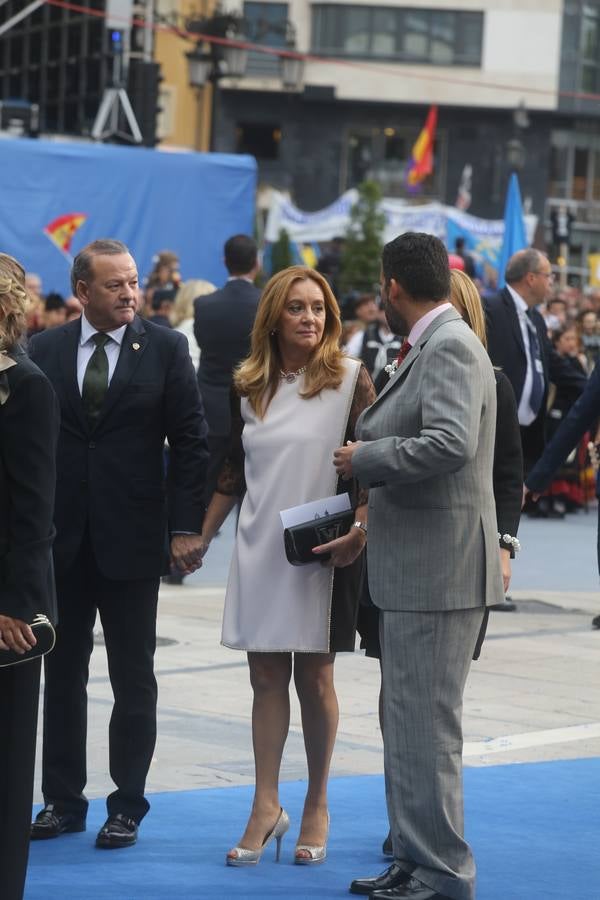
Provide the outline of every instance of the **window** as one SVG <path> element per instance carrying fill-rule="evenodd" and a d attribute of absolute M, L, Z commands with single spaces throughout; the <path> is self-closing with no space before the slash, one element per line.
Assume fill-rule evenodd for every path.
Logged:
<path fill-rule="evenodd" d="M 578 92 L 596 94 L 600 92 L 600 4 L 577 0 L 565 3 L 563 16 L 560 90 L 567 92 Z M 597 104 L 594 99 L 573 98 L 563 95 L 560 104 L 562 108 L 569 108 L 574 106 L 578 109 L 595 112 Z"/>
<path fill-rule="evenodd" d="M 236 130 L 236 149 L 238 153 L 250 154 L 260 160 L 273 160 L 279 157 L 279 147 L 282 135 L 280 125 L 276 124 L 250 123 L 238 123 Z"/>
<path fill-rule="evenodd" d="M 572 197 L 576 200 L 585 200 L 587 192 L 588 171 L 589 161 L 589 150 L 585 148 L 576 147 L 574 154 Z"/>
<path fill-rule="evenodd" d="M 565 199 L 588 203 L 600 201 L 600 135 L 577 133 L 578 130 L 576 126 L 573 131 L 556 131 L 552 133 L 549 181 L 547 195 L 553 199 Z"/>
<path fill-rule="evenodd" d="M 592 198 L 593 201 L 600 201 L 600 150 L 595 150 L 593 154 L 593 165 Z"/>
<path fill-rule="evenodd" d="M 406 169 L 413 145 L 423 125 L 415 123 L 412 127 L 402 124 L 390 123 L 382 128 L 362 128 L 350 129 L 345 136 L 345 150 L 340 175 L 340 192 L 354 187 L 366 179 L 374 179 L 380 183 L 385 196 L 392 197 L 404 197 L 408 194 L 405 177 Z M 434 171 L 421 186 L 421 197 L 432 198 L 442 197 L 445 177 L 446 137 L 445 132 L 439 132 L 434 147 Z"/>
<path fill-rule="evenodd" d="M 243 9 L 245 36 L 250 42 L 268 46 L 284 48 L 286 44 L 286 24 L 288 20 L 288 3 L 245 2 Z M 249 52 L 246 75 L 258 77 L 277 77 L 279 73 L 279 60 L 277 56 L 258 52 Z"/>
<path fill-rule="evenodd" d="M 445 11 L 429 9 L 402 8 L 323 3 L 313 5 L 312 32 L 312 50 L 324 54 L 371 58 L 384 58 L 401 62 L 414 62 L 438 65 L 458 65 L 481 66 L 483 23 L 483 12 Z"/>
<path fill-rule="evenodd" d="M 568 161 L 569 156 L 567 147 L 552 146 L 551 150 L 550 163 L 550 176 L 549 195 L 556 198 L 567 198 Z"/>

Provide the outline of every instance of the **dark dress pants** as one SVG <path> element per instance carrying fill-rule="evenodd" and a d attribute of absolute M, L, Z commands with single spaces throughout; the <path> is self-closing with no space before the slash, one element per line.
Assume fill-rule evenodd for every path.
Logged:
<path fill-rule="evenodd" d="M 159 578 L 122 581 L 109 580 L 99 570 L 87 536 L 74 565 L 57 579 L 58 620 L 56 649 L 45 660 L 43 778 L 42 787 L 45 803 L 54 803 L 58 811 L 73 813 L 85 819 L 88 803 L 83 792 L 86 784 L 87 690 L 89 660 L 93 647 L 93 628 L 97 609 L 102 623 L 114 702 L 109 729 L 109 751 L 110 773 L 117 788 L 107 799 L 108 815 L 125 814 L 139 823 L 150 806 L 144 795 L 145 783 L 156 741 L 156 717 L 157 687 L 153 669 Z"/>
<path fill-rule="evenodd" d="M 28 857 L 34 772 L 41 659 L 0 669 L 0 895 L 3 900 L 22 900 Z"/>

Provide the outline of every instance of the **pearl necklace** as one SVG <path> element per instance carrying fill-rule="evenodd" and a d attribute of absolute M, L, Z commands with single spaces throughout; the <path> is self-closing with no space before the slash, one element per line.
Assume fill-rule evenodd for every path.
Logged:
<path fill-rule="evenodd" d="M 292 384 L 296 381 L 299 376 L 303 374 L 307 370 L 307 366 L 304 366 L 294 372 L 285 372 L 280 369 L 279 378 L 286 381 L 286 383 Z"/>

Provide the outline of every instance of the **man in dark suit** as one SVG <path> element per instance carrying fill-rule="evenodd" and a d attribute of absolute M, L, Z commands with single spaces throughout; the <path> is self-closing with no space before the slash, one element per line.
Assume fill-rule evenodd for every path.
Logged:
<path fill-rule="evenodd" d="M 486 315 L 488 350 L 492 363 L 502 369 L 512 384 L 517 403 L 524 459 L 525 471 L 529 470 L 543 451 L 545 442 L 546 402 L 550 382 L 569 388 L 577 395 L 585 388 L 585 376 L 576 372 L 554 350 L 548 337 L 544 321 L 536 307 L 543 302 L 549 293 L 553 278 L 550 262 L 546 256 L 537 250 L 531 248 L 519 251 L 509 259 L 505 274 L 506 286 L 499 294 L 485 298 L 483 302 Z"/>
<path fill-rule="evenodd" d="M 155 743 L 157 687 L 153 671 L 159 579 L 168 569 L 168 534 L 171 560 L 185 573 L 201 565 L 204 480 L 207 460 L 206 429 L 198 387 L 184 336 L 136 317 L 138 279 L 135 261 L 120 241 L 104 240 L 91 243 L 74 260 L 71 287 L 83 306 L 82 319 L 36 336 L 29 345 L 32 357 L 54 385 L 61 407 L 62 420 L 57 457 L 56 530 L 55 557 L 59 620 L 56 649 L 47 659 L 44 716 L 43 790 L 45 806 L 32 825 L 32 838 L 39 839 L 85 829 L 87 801 L 83 793 L 86 781 L 87 676 L 97 610 L 102 623 L 114 698 L 109 734 L 110 772 L 117 789 L 107 799 L 108 819 L 97 836 L 97 846 L 108 848 L 128 846 L 136 842 L 139 823 L 150 807 L 143 793 Z M 170 443 L 170 463 L 165 476 L 163 454 L 165 437 Z"/>
<path fill-rule="evenodd" d="M 526 478 L 526 492 L 533 494 L 534 499 L 543 491 L 548 488 L 557 470 L 564 462 L 586 433 L 600 417 L 600 366 L 596 365 L 590 377 L 585 390 L 562 421 L 539 459 Z M 600 504 L 598 510 L 597 554 L 599 573 L 600 571 Z M 596 615 L 592 620 L 592 627 L 600 630 L 600 615 Z"/>
<path fill-rule="evenodd" d="M 256 242 L 246 235 L 236 235 L 226 240 L 223 259 L 230 276 L 223 288 L 211 294 L 198 297 L 194 302 L 194 333 L 201 352 L 198 374 L 198 381 L 204 404 L 209 433 L 210 464 L 207 477 L 206 502 L 210 501 L 228 443 L 231 425 L 230 414 L 230 396 L 233 368 L 249 354 L 251 334 L 260 293 L 253 283 L 259 269 Z"/>
<path fill-rule="evenodd" d="M 16 260 L 5 254 L 0 254 L 0 895 L 3 900 L 22 900 L 29 846 L 29 826 L 33 787 L 41 658 L 22 659 L 37 643 L 30 624 L 39 613 L 56 622 L 56 610 L 51 551 L 54 532 L 52 521 L 55 486 L 55 454 L 59 423 L 58 404 L 47 378 L 25 355 L 18 343 L 26 329 L 27 296 L 24 270 Z M 19 665 L 5 665 L 13 659 L 16 652 Z"/>

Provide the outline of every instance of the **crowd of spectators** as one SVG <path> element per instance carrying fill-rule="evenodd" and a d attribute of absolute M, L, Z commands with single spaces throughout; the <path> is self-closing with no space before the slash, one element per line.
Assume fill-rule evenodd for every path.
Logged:
<path fill-rule="evenodd" d="M 600 355 L 600 289 L 559 285 L 556 280 L 544 303 L 538 307 L 546 326 L 548 337 L 554 349 L 573 369 L 589 377 Z M 157 324 L 180 331 L 186 336 L 194 368 L 199 368 L 200 348 L 194 332 L 194 302 L 197 298 L 214 293 L 219 286 L 201 278 L 182 279 L 179 258 L 175 251 L 166 249 L 156 253 L 152 268 L 139 290 L 139 313 Z M 348 354 L 362 360 L 375 382 L 385 378 L 384 369 L 397 355 L 403 336 L 393 334 L 387 324 L 375 285 L 370 292 L 351 291 L 344 297 L 338 296 L 343 315 L 342 346 Z M 596 473 L 592 469 L 586 443 L 600 439 L 600 434 L 595 427 L 584 439 L 558 474 L 547 494 L 538 506 L 536 514 L 550 518 L 559 518 L 586 505 L 595 494 Z M 32 300 L 27 316 L 28 336 L 58 326 L 81 314 L 80 302 L 73 296 L 65 297 L 55 292 L 44 293 L 40 276 L 30 271 L 26 278 L 28 292 Z M 547 431 L 550 438 L 575 401 L 577 394 L 552 384 L 547 399 Z M 319 268 L 326 276 L 336 292 L 339 269 L 340 248 L 334 241 L 319 262 Z M 451 266 L 470 273 L 473 261 L 458 242 L 449 255 Z M 479 284 L 482 297 L 487 291 Z"/>

